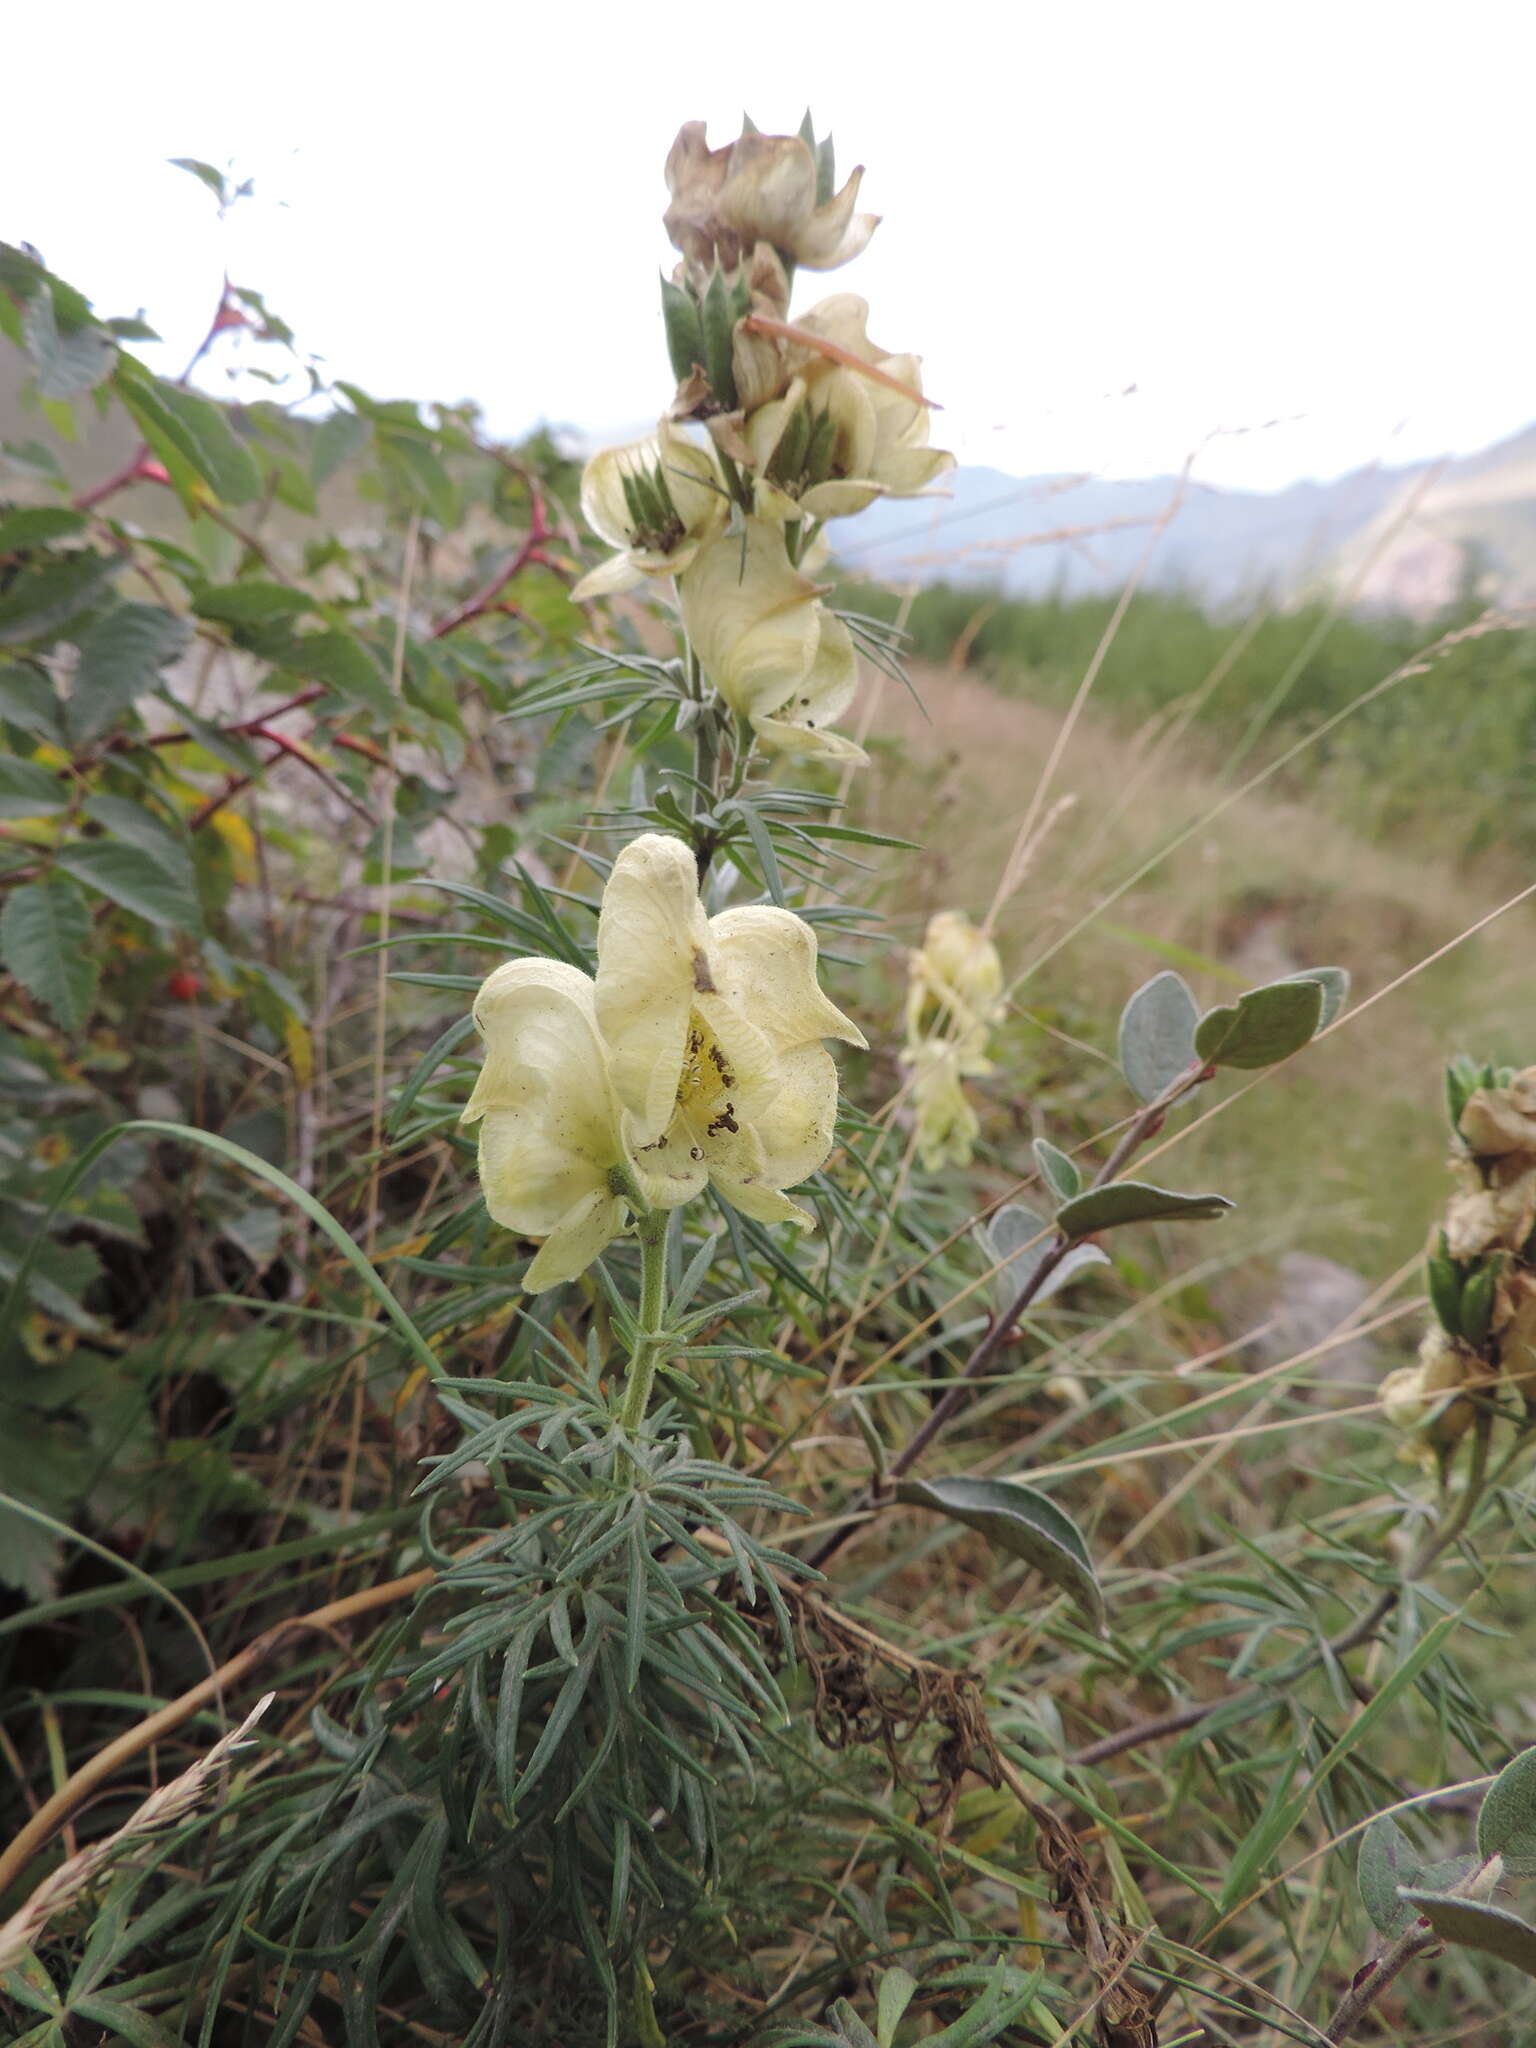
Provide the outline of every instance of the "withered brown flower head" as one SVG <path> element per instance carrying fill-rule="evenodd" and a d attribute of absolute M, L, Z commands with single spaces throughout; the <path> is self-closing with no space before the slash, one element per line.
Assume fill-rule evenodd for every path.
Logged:
<path fill-rule="evenodd" d="M 666 176 L 671 202 L 663 219 L 668 235 L 696 275 L 705 276 L 716 266 L 733 271 L 763 241 L 789 263 L 822 271 L 852 260 L 868 244 L 879 217 L 853 212 L 863 172 L 859 166 L 835 195 L 820 191 L 818 153 L 800 136 L 767 135 L 750 130 L 722 149 L 710 150 L 702 121 L 683 125 L 666 161 Z"/>

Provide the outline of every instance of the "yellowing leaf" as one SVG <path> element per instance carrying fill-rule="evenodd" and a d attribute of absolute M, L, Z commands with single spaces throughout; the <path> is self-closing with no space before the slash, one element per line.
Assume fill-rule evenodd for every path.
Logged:
<path fill-rule="evenodd" d="M 209 821 L 230 852 L 237 880 L 249 883 L 256 878 L 257 869 L 255 836 L 247 820 L 227 806 L 213 813 Z"/>
<path fill-rule="evenodd" d="M 314 1053 L 312 1036 L 307 1027 L 296 1017 L 289 1015 L 284 1021 L 283 1030 L 284 1042 L 290 1068 L 298 1085 L 307 1088 L 312 1084 L 314 1076 Z"/>

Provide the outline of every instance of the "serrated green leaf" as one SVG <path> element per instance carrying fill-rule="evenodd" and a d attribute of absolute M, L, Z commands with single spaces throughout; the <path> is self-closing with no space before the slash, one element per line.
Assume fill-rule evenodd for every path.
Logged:
<path fill-rule="evenodd" d="M 286 620 L 315 609 L 315 600 L 309 593 L 268 579 L 251 578 L 226 584 L 205 586 L 196 593 L 192 608 L 198 616 L 218 623 L 241 627 L 262 625 Z"/>
<path fill-rule="evenodd" d="M 9 581 L 0 597 L 0 645 L 34 641 L 46 644 L 59 628 L 93 604 L 122 566 L 120 558 L 85 550 L 28 567 Z"/>
<path fill-rule="evenodd" d="M 10 893 L 0 914 L 0 959 L 9 973 L 52 1013 L 66 1033 L 80 1032 L 89 1018 L 99 972 L 92 944 L 92 921 L 87 903 L 75 885 L 54 875 L 44 880 L 23 884 Z"/>
<path fill-rule="evenodd" d="M 321 421 L 315 433 L 311 451 L 311 474 L 317 484 L 323 484 L 360 453 L 369 443 L 373 430 L 371 422 L 357 413 L 337 410 Z"/>
<path fill-rule="evenodd" d="M 1059 1201 L 1070 1200 L 1080 1192 L 1082 1185 L 1082 1175 L 1075 1162 L 1057 1147 L 1043 1139 L 1035 1139 L 1032 1147 L 1037 1166 L 1047 1186 Z"/>
<path fill-rule="evenodd" d="M 1321 981 L 1307 979 L 1275 982 L 1245 993 L 1235 1005 L 1215 1008 L 1201 1019 L 1195 1034 L 1195 1054 L 1207 1064 L 1248 1070 L 1273 1066 L 1310 1042 L 1319 1028 L 1325 993 Z"/>
<path fill-rule="evenodd" d="M 1195 1032 L 1200 1017 L 1194 997 L 1180 975 L 1170 970 L 1154 976 L 1131 996 L 1122 1014 L 1118 1034 L 1118 1060 L 1130 1086 L 1144 1102 L 1155 1101 L 1195 1060 Z"/>
<path fill-rule="evenodd" d="M 52 679 L 39 669 L 17 663 L 0 666 L 0 719 L 38 737 L 57 742 L 63 735 L 63 709 Z"/>
<path fill-rule="evenodd" d="M 1063 1206 L 1056 1216 L 1057 1225 L 1070 1237 L 1079 1237 L 1117 1226 L 1160 1219 L 1195 1219 L 1216 1217 L 1234 1206 L 1231 1201 L 1216 1194 L 1185 1194 L 1134 1181 L 1122 1181 L 1091 1189 Z"/>
<path fill-rule="evenodd" d="M 955 1475 L 930 1481 L 902 1480 L 895 1489 L 898 1501 L 932 1510 L 972 1527 L 999 1548 L 1021 1558 L 1073 1598 L 1098 1630 L 1103 1628 L 1104 1606 L 1089 1552 L 1075 1524 L 1047 1496 L 1027 1486 Z"/>
<path fill-rule="evenodd" d="M 21 316 L 24 345 L 37 377 L 38 390 L 45 400 L 64 401 L 96 388 L 110 373 L 117 351 L 117 341 L 104 329 L 91 320 L 62 329 L 57 318 L 53 293 L 46 287 L 37 291 L 28 301 Z"/>
<path fill-rule="evenodd" d="M 1403 1897 L 1416 1912 L 1424 1917 L 1443 1940 L 1508 1962 L 1528 1976 L 1536 1978 L 1536 1929 L 1514 1914 L 1484 1902 L 1405 1887 Z"/>
<path fill-rule="evenodd" d="M 56 772 L 41 763 L 0 755 L 0 819 L 19 819 L 49 816 L 66 808 L 68 801 L 68 784 L 60 779 Z"/>
<path fill-rule="evenodd" d="M 326 684 L 341 697 L 364 705 L 382 719 L 391 720 L 397 708 L 390 693 L 388 680 L 364 641 L 345 629 L 337 628 L 293 635 L 282 653 L 281 667 L 302 678 Z"/>
<path fill-rule="evenodd" d="M 1485 1795 L 1477 1821 L 1477 1846 L 1483 1857 L 1501 1856 L 1512 1874 L 1529 1874 L 1536 1869 L 1536 1746 L 1518 1753 L 1497 1776 Z"/>
<path fill-rule="evenodd" d="M 181 653 L 190 634 L 185 621 L 159 605 L 133 602 L 118 604 L 94 620 L 76 641 L 80 657 L 70 684 L 67 713 L 68 730 L 78 744 L 90 742 L 111 729 L 136 698 L 157 686 L 163 669 Z"/>
<path fill-rule="evenodd" d="M 154 377 L 134 358 L 119 358 L 113 385 L 153 451 L 168 468 L 190 509 L 195 509 L 195 494 L 185 486 L 188 471 L 224 505 L 241 505 L 255 498 L 261 490 L 261 475 L 252 454 L 236 436 L 220 407 L 188 390 Z"/>
<path fill-rule="evenodd" d="M 82 531 L 87 523 L 85 515 L 65 506 L 22 507 L 0 517 L 0 555 L 48 544 Z"/>
<path fill-rule="evenodd" d="M 202 919 L 190 861 L 186 859 L 182 873 L 172 873 L 162 861 L 139 846 L 106 839 L 73 843 L 61 849 L 55 859 L 59 868 L 123 908 L 169 931 L 198 932 Z"/>

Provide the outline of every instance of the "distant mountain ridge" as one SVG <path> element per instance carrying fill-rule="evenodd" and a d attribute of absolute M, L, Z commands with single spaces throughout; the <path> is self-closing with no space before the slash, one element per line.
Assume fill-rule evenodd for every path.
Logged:
<path fill-rule="evenodd" d="M 997 587 L 1011 595 L 1087 594 L 1116 589 L 1135 568 L 1159 519 L 1167 521 L 1144 572 L 1147 587 L 1185 592 L 1210 605 L 1227 606 L 1268 592 L 1284 602 L 1309 594 L 1345 592 L 1353 604 L 1428 613 L 1455 597 L 1469 574 L 1481 594 L 1503 603 L 1536 601 L 1536 432 L 1536 425 L 1489 449 L 1452 461 L 1362 469 L 1327 484 L 1305 481 L 1271 493 L 1224 490 L 1167 477 L 1123 481 L 1056 475 L 1020 479 L 989 468 L 961 468 L 951 478 L 949 499 L 882 501 L 838 529 L 838 559 L 847 570 L 892 582 L 945 580 Z"/>

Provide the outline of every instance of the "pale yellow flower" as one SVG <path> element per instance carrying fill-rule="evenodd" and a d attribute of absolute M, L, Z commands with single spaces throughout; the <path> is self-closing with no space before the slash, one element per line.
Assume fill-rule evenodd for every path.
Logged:
<path fill-rule="evenodd" d="M 757 512 L 775 518 L 848 516 L 864 509 L 879 496 L 919 496 L 956 463 L 952 454 L 928 446 L 930 408 L 921 402 L 921 360 L 913 354 L 893 355 L 880 349 L 867 338 L 868 303 L 854 294 L 825 299 L 794 323 L 796 332 L 839 351 L 853 363 L 799 344 L 793 345 L 795 374 L 782 395 L 748 415 L 743 432 L 758 479 Z M 864 374 L 855 363 L 867 364 L 877 375 Z"/>
<path fill-rule="evenodd" d="M 490 1216 L 510 1230 L 546 1240 L 524 1275 L 524 1286 L 534 1293 L 575 1277 L 627 1226 L 628 1212 L 621 1185 L 632 1169 L 621 1109 L 597 1023 L 594 982 L 574 966 L 538 957 L 507 962 L 491 972 L 474 1001 L 474 1018 L 485 1044 L 485 1059 L 462 1121 L 479 1123 L 479 1172 Z"/>
<path fill-rule="evenodd" d="M 751 905 L 707 917 L 698 895 L 694 859 L 682 840 L 648 833 L 623 849 L 605 887 L 598 934 L 597 1019 L 610 1052 L 613 1083 L 625 1110 L 641 1190 L 652 1205 L 672 1207 L 712 1184 L 734 1207 L 764 1222 L 814 1220 L 781 1192 L 818 1170 L 831 1151 L 837 1092 L 836 1068 L 822 1041 L 832 1037 L 862 1048 L 863 1035 L 819 990 L 815 935 L 810 926 L 787 910 Z"/>
<path fill-rule="evenodd" d="M 811 269 L 831 269 L 851 260 L 868 244 L 879 217 L 854 213 L 863 167 L 855 170 L 837 194 L 819 195 L 817 156 L 802 138 L 748 132 L 721 150 L 709 150 L 704 122 L 684 124 L 668 155 L 665 174 L 671 201 L 663 220 L 669 237 L 697 273 L 707 273 L 718 262 L 723 269 L 733 269 L 763 241 L 787 260 Z"/>
<path fill-rule="evenodd" d="M 724 529 L 730 505 L 711 454 L 686 439 L 665 419 L 651 437 L 600 451 L 585 465 L 581 493 L 582 512 L 589 525 L 619 552 L 583 577 L 571 594 L 580 601 L 636 587 L 648 577 L 675 576 L 693 560 L 703 543 Z"/>
<path fill-rule="evenodd" d="M 770 749 L 861 762 L 866 758 L 854 742 L 828 729 L 853 700 L 858 684 L 857 656 L 847 626 L 819 602 L 824 590 L 789 562 L 779 526 L 749 517 L 739 532 L 726 534 L 704 546 L 678 581 L 682 619 L 692 647 L 711 685 Z"/>
<path fill-rule="evenodd" d="M 923 1169 L 934 1172 L 946 1165 L 966 1166 L 970 1161 L 981 1126 L 961 1084 L 961 1070 L 956 1046 L 938 1038 L 907 1046 L 900 1058 L 913 1069 L 912 1093 L 917 1147 Z"/>
<path fill-rule="evenodd" d="M 985 1051 L 991 1030 L 1005 1013 L 1002 965 L 994 943 L 962 913 L 944 910 L 930 917 L 923 946 L 909 954 L 906 1026 L 909 1043 L 915 1045 L 934 1035 L 941 1035 L 956 1048 L 958 1073 L 978 1077 L 992 1071 Z"/>

